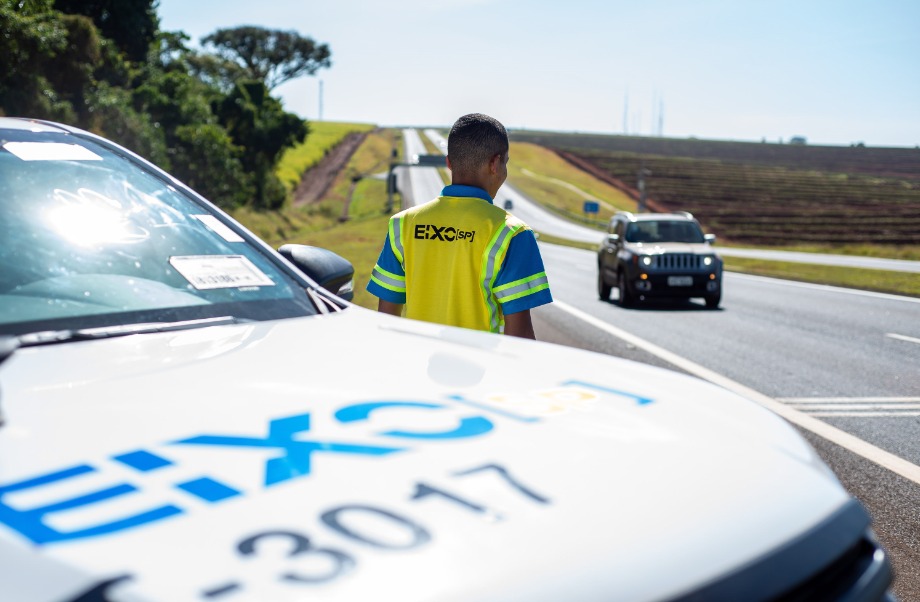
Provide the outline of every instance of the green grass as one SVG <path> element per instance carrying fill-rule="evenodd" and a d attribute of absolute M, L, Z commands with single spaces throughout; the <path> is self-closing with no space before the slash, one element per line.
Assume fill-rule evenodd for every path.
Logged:
<path fill-rule="evenodd" d="M 331 122 L 309 122 L 310 132 L 306 140 L 302 143 L 285 151 L 276 170 L 276 174 L 283 183 L 289 192 L 293 191 L 301 179 L 302 174 L 307 170 L 318 163 L 325 155 L 349 134 L 356 132 L 367 132 L 376 128 L 373 124 Z"/>

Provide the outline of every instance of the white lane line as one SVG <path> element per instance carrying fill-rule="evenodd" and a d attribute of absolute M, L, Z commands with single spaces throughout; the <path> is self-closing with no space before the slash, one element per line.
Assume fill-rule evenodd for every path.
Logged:
<path fill-rule="evenodd" d="M 920 403 L 920 397 L 789 397 L 787 398 L 777 398 L 777 401 L 788 403 L 808 404 L 809 403 L 839 403 L 843 404 L 848 403 Z"/>
<path fill-rule="evenodd" d="M 849 411 L 872 410 L 920 410 L 920 404 L 886 404 L 882 403 L 866 404 L 789 404 L 793 407 L 808 412 L 826 410 L 844 410 Z"/>
<path fill-rule="evenodd" d="M 885 333 L 887 334 L 884 336 L 894 339 L 914 343 L 920 344 L 920 338 L 916 338 L 898 334 L 894 333 Z"/>
<path fill-rule="evenodd" d="M 556 299 L 552 305 L 597 328 L 648 352 L 692 374 L 739 394 L 760 404 L 794 424 L 811 432 L 883 467 L 906 479 L 920 485 L 920 467 L 896 455 L 886 451 L 809 415 L 792 408 L 772 398 L 640 338 Z"/>
<path fill-rule="evenodd" d="M 780 398 L 776 400 L 814 416 L 827 417 L 839 416 L 850 417 L 856 416 L 867 417 L 911 417 L 920 415 L 920 397 L 873 397 L 851 398 L 831 397 L 817 398 Z"/>
<path fill-rule="evenodd" d="M 815 412 L 809 412 L 809 416 L 824 417 L 915 417 L 920 416 L 920 411 L 912 412 L 874 412 L 870 411 L 860 412 L 834 411 L 819 411 Z"/>

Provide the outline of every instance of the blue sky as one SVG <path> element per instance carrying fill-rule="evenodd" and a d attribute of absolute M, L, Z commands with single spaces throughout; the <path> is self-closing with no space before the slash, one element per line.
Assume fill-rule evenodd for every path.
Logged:
<path fill-rule="evenodd" d="M 320 87 L 323 120 L 368 122 L 386 126 L 450 125 L 460 114 L 487 112 L 512 128 L 649 135 L 777 142 L 800 134 L 813 144 L 900 146 L 920 146 L 920 0 L 371 0 L 159 0 L 161 29 L 188 33 L 194 44 L 216 29 L 248 24 L 295 31 L 331 46 L 333 66 L 314 75 L 286 83 L 276 90 L 287 110 L 312 120 L 320 119 Z"/>

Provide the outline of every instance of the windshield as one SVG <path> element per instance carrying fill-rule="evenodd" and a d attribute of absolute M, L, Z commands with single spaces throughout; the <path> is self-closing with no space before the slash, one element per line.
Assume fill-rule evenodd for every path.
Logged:
<path fill-rule="evenodd" d="M 246 237 L 245 233 L 140 165 L 92 141 L 64 133 L 2 129 L 0 137 L 0 334 L 18 334 L 46 330 L 90 328 L 125 324 L 206 319 L 221 316 L 260 320 L 307 315 L 317 312 L 300 284 Z"/>
<path fill-rule="evenodd" d="M 629 223 L 626 232 L 626 241 L 640 243 L 676 242 L 685 243 L 701 243 L 705 242 L 704 234 L 696 223 L 690 221 L 668 220 L 652 220 Z"/>

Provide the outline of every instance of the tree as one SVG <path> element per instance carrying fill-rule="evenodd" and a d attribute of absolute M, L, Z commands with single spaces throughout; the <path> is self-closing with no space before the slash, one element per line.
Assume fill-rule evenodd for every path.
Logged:
<path fill-rule="evenodd" d="M 200 53 L 186 47 L 187 36 L 181 32 L 160 32 L 154 8 L 158 0 L 0 0 L 0 114 L 47 119 L 67 123 L 102 135 L 126 146 L 172 173 L 226 209 L 250 203 L 259 208 L 278 208 L 286 199 L 286 191 L 273 171 L 283 149 L 304 139 L 309 130 L 304 120 L 283 110 L 281 102 L 271 96 L 265 82 L 279 82 L 329 65 L 329 49 L 295 35 L 268 31 L 250 53 L 252 69 L 237 58 Z M 248 80 L 251 70 L 260 75 L 257 81 Z"/>
<path fill-rule="evenodd" d="M 92 19 L 102 36 L 113 41 L 130 61 L 141 62 L 146 59 L 149 46 L 156 38 L 159 26 L 156 8 L 157 0 L 53 0 L 54 8 L 64 13 L 83 15 Z"/>
<path fill-rule="evenodd" d="M 284 111 L 280 101 L 270 95 L 266 85 L 260 81 L 239 81 L 233 92 L 222 100 L 215 108 L 221 123 L 229 133 L 234 144 L 245 149 L 245 153 L 241 158 L 244 169 L 253 176 L 255 187 L 254 205 L 266 209 L 279 209 L 286 199 L 287 191 L 272 170 L 285 148 L 303 141 L 309 132 L 309 128 L 304 121 L 295 115 Z"/>
<path fill-rule="evenodd" d="M 19 3 L 3 0 L 0 4 L 0 110 L 8 114 L 73 122 L 84 113 L 84 92 L 93 86 L 92 70 L 101 62 L 100 41 L 92 22 L 87 17 L 64 15 L 50 9 L 47 2 L 32 1 Z"/>
<path fill-rule="evenodd" d="M 319 68 L 327 68 L 331 66 L 331 52 L 326 44 L 318 44 L 311 38 L 302 36 L 294 31 L 271 30 L 254 26 L 244 26 L 228 29 L 220 29 L 202 39 L 203 45 L 213 47 L 217 55 L 226 60 L 234 62 L 244 68 L 248 78 L 260 81 L 270 90 L 289 80 L 306 75 L 313 75 Z"/>

